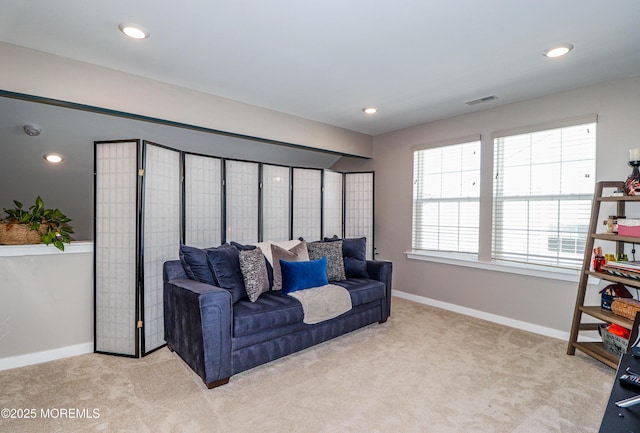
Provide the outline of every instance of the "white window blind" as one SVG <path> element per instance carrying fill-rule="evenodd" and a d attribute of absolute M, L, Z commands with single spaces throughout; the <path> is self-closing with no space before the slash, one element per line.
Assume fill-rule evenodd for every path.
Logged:
<path fill-rule="evenodd" d="M 596 122 L 591 122 L 494 138 L 494 192 L 493 203 L 492 256 L 493 260 L 503 260 L 569 268 L 580 268 L 586 241 L 595 179 Z"/>
<path fill-rule="evenodd" d="M 412 234 L 412 250 L 425 250 L 470 253 L 478 253 L 479 220 L 480 166 L 480 140 L 414 151 L 413 227 Z"/>

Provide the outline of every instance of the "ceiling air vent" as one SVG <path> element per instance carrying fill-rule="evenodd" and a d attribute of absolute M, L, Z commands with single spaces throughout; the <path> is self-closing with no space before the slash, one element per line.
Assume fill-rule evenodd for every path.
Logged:
<path fill-rule="evenodd" d="M 465 104 L 471 106 L 495 100 L 499 99 L 498 98 L 498 97 L 494 95 L 489 95 L 491 96 L 487 96 L 480 98 L 472 100 L 466 101 Z"/>

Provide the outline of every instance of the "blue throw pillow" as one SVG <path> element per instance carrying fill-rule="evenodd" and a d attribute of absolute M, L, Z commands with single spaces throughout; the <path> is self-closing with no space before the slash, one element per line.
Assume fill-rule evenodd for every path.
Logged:
<path fill-rule="evenodd" d="M 317 260 L 297 262 L 280 261 L 282 276 L 282 288 L 283 294 L 315 287 L 323 286 L 328 284 L 327 275 L 327 258 L 323 257 Z"/>
<path fill-rule="evenodd" d="M 207 250 L 208 263 L 210 268 L 218 283 L 218 286 L 227 290 L 232 294 L 232 304 L 247 296 L 240 267 L 239 256 L 239 249 L 229 244 L 225 244 L 215 248 L 211 248 Z"/>
<path fill-rule="evenodd" d="M 367 270 L 366 247 L 366 237 L 359 238 L 343 239 L 343 243 L 342 247 L 344 264 L 346 276 L 352 278 L 369 278 Z"/>
<path fill-rule="evenodd" d="M 208 263 L 207 255 L 207 251 L 205 250 L 181 244 L 179 254 L 180 260 L 184 270 L 188 277 L 193 280 L 212 285 L 216 285 L 213 275 Z"/>

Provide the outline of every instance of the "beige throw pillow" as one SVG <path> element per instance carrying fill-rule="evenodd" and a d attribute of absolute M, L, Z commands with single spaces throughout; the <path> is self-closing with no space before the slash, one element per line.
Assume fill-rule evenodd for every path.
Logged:
<path fill-rule="evenodd" d="M 281 271 L 280 260 L 283 260 L 292 262 L 309 261 L 309 257 L 307 249 L 307 245 L 306 241 L 302 241 L 297 245 L 288 250 L 280 247 L 274 244 L 271 244 L 271 251 L 273 262 L 272 261 L 273 269 L 273 285 L 272 290 L 282 290 L 282 275 Z"/>

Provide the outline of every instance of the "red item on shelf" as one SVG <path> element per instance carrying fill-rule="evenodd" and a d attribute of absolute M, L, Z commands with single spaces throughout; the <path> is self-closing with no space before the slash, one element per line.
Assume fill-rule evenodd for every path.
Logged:
<path fill-rule="evenodd" d="M 625 339 L 629 339 L 630 335 L 630 331 L 627 329 L 621 326 L 614 324 L 610 324 L 607 329 L 609 333 L 616 335 Z"/>

